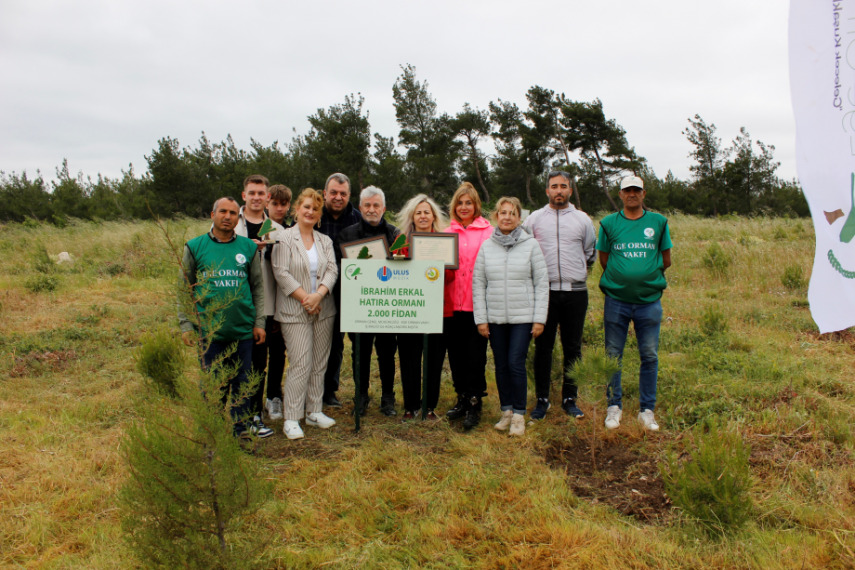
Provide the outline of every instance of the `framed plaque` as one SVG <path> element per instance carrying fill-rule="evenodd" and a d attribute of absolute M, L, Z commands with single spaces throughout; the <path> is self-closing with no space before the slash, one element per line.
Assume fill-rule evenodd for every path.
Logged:
<path fill-rule="evenodd" d="M 459 265 L 458 248 L 458 233 L 432 232 L 412 232 L 410 239 L 410 257 L 414 260 L 436 260 L 441 261 L 445 264 L 445 269 L 457 269 Z"/>
<path fill-rule="evenodd" d="M 349 259 L 357 259 L 361 250 L 367 247 L 369 259 L 388 259 L 390 254 L 389 249 L 390 248 L 384 235 L 379 235 L 346 243 L 340 245 L 342 256 Z"/>

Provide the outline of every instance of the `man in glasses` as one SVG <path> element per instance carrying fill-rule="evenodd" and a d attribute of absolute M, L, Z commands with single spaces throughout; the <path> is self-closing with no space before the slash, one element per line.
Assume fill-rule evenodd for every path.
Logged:
<path fill-rule="evenodd" d="M 537 402 L 531 414 L 532 419 L 543 419 L 550 406 L 549 398 L 551 383 L 552 357 L 557 331 L 560 327 L 563 353 L 562 409 L 573 418 L 581 418 L 584 414 L 577 405 L 578 387 L 574 378 L 569 375 L 570 366 L 581 357 L 582 336 L 588 303 L 586 279 L 595 259 L 595 233 L 590 217 L 569 203 L 572 192 L 570 174 L 562 171 L 553 171 L 548 174 L 546 193 L 549 201 L 547 206 L 531 214 L 524 223 L 538 241 L 547 263 L 550 285 L 548 317 L 543 332 L 535 341 L 535 360 L 534 371 Z"/>
<path fill-rule="evenodd" d="M 606 350 L 609 355 L 621 359 L 626 341 L 629 323 L 633 322 L 641 361 L 639 379 L 640 410 L 638 418 L 645 430 L 655 431 L 659 429 L 654 416 L 658 371 L 658 348 L 662 309 L 660 299 L 667 285 L 664 272 L 671 264 L 671 242 L 667 220 L 663 215 L 645 210 L 643 204 L 645 193 L 643 180 L 635 175 L 622 178 L 619 196 L 624 206 L 623 210 L 605 217 L 601 222 L 597 248 L 603 271 L 599 286 L 605 295 L 604 308 L 604 326 Z M 622 397 L 621 372 L 617 371 L 611 379 L 608 388 L 608 405 L 605 423 L 607 429 L 619 428 L 622 413 Z"/>

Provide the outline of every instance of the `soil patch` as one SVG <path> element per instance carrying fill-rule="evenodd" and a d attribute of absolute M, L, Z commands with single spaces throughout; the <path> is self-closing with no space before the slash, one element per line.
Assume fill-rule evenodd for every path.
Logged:
<path fill-rule="evenodd" d="M 48 370 L 57 371 L 64 369 L 69 363 L 77 358 L 77 354 L 72 350 L 60 350 L 56 351 L 34 351 L 15 358 L 12 368 L 9 373 L 10 377 L 21 377 L 31 375 L 38 375 Z"/>
<path fill-rule="evenodd" d="M 811 331 L 807 333 L 807 336 L 818 341 L 826 341 L 839 342 L 849 344 L 852 349 L 855 350 L 855 330 L 851 329 L 846 330 L 821 334 L 817 331 Z"/>
<path fill-rule="evenodd" d="M 267 440 L 255 441 L 250 448 L 255 455 L 272 459 L 279 459 L 302 458 L 317 460 L 326 460 L 338 458 L 342 453 L 341 449 L 331 446 L 327 443 L 314 438 L 306 438 L 292 441 L 284 437 L 279 429 L 276 434 Z"/>
<path fill-rule="evenodd" d="M 557 442 L 545 450 L 544 458 L 551 467 L 566 471 L 568 483 L 576 496 L 587 499 L 594 503 L 605 503 L 623 514 L 647 523 L 656 524 L 664 523 L 672 513 L 672 503 L 665 493 L 664 485 L 656 461 L 657 454 L 640 451 L 628 442 L 621 439 L 599 440 L 596 444 L 596 469 L 592 463 L 590 443 L 575 436 L 563 442 Z"/>

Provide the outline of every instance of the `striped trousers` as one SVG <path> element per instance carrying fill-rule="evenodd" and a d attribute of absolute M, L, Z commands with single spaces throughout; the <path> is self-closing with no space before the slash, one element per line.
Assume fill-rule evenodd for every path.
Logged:
<path fill-rule="evenodd" d="M 331 344 L 334 321 L 333 317 L 320 320 L 313 318 L 309 323 L 281 323 L 282 332 L 288 351 L 289 364 L 283 386 L 283 412 L 285 420 L 301 420 L 305 413 L 322 412 L 322 400 L 324 389 L 324 380 Z"/>

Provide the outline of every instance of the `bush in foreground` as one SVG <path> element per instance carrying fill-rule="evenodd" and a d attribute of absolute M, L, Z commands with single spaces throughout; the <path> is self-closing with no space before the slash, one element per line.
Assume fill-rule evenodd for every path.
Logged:
<path fill-rule="evenodd" d="M 233 421 L 219 397 L 221 383 L 218 378 L 228 376 L 228 372 L 203 374 L 200 387 L 188 382 L 176 383 L 180 399 L 167 399 L 155 396 L 144 402 L 140 411 L 142 421 L 127 428 L 121 447 L 130 475 L 119 495 L 123 512 L 122 525 L 126 542 L 146 567 L 236 568 L 252 567 L 263 550 L 259 540 L 237 532 L 241 523 L 258 509 L 269 492 L 269 484 L 259 473 L 259 464 L 245 454 L 233 433 Z"/>
<path fill-rule="evenodd" d="M 740 529 L 749 518 L 752 510 L 752 504 L 749 494 L 751 480 L 748 461 L 749 451 L 740 434 L 734 430 L 724 428 L 714 419 L 694 429 L 696 448 L 689 453 L 688 461 L 683 461 L 672 453 L 663 469 L 663 476 L 667 492 L 675 504 L 696 520 L 709 534 L 724 534 Z"/>

